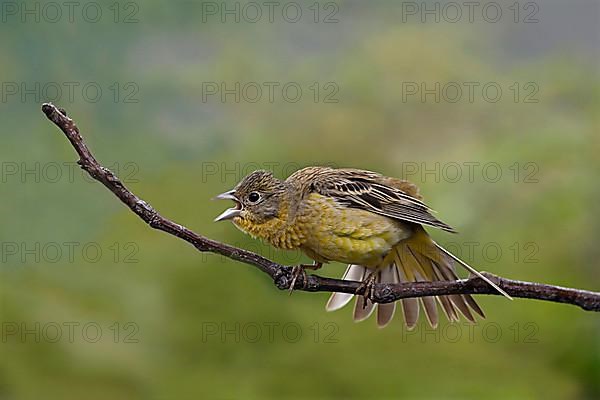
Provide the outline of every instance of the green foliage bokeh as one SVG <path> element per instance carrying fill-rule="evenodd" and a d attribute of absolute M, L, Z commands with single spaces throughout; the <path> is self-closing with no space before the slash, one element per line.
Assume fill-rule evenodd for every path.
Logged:
<path fill-rule="evenodd" d="M 166 216 L 212 238 L 241 246 L 288 264 L 304 261 L 303 255 L 278 252 L 243 235 L 230 224 L 211 221 L 227 204 L 209 201 L 256 168 L 270 168 L 282 178 L 296 168 L 315 164 L 365 168 L 413 180 L 440 217 L 460 230 L 458 236 L 432 232 L 439 242 L 459 247 L 471 265 L 507 277 L 598 290 L 599 176 L 599 86 L 597 58 L 569 41 L 520 54 L 516 34 L 527 39 L 543 33 L 551 18 L 526 26 L 510 22 L 465 24 L 401 22 L 398 3 L 339 2 L 338 23 L 238 23 L 202 22 L 200 4 L 152 2 L 139 3 L 138 23 L 117 25 L 107 17 L 98 22 L 21 23 L 12 19 L 0 26 L 0 74 L 4 83 L 96 82 L 105 90 L 99 102 L 85 101 L 80 94 L 57 102 L 74 118 L 98 159 L 128 178 L 127 185 Z M 564 305 L 489 297 L 478 298 L 488 317 L 476 325 L 442 323 L 437 333 L 420 324 L 415 332 L 405 332 L 398 318 L 386 330 L 378 330 L 372 320 L 355 325 L 348 310 L 325 313 L 326 294 L 280 293 L 264 275 L 250 267 L 198 252 L 183 242 L 148 228 L 99 184 L 89 182 L 75 167 L 73 180 L 65 176 L 71 167 L 61 166 L 62 177 L 52 182 L 43 175 L 44 166 L 75 161 L 75 154 L 64 137 L 40 113 L 40 99 L 16 95 L 2 102 L 0 237 L 3 252 L 0 267 L 0 320 L 4 326 L 0 349 L 0 399 L 267 398 L 599 398 L 600 328 L 597 315 Z M 221 101 L 217 95 L 203 101 L 205 82 L 297 82 L 305 91 L 301 101 Z M 486 101 L 478 94 L 473 102 L 402 96 L 405 83 L 495 82 L 505 90 L 499 102 Z M 7 327 L 92 322 L 102 327 L 102 337 L 96 344 L 82 337 L 80 327 L 72 341 L 65 337 L 55 343 L 6 333 Z M 90 262 L 79 246 L 72 259 L 22 254 L 24 247 L 94 243 L 104 251 L 98 262 Z M 335 103 L 314 102 L 309 85 L 336 84 Z M 136 103 L 114 101 L 110 85 L 134 82 Z M 536 102 L 514 101 L 510 85 L 537 84 Z M 500 165 L 502 176 L 495 183 L 477 167 L 471 180 L 465 163 Z M 503 251 L 493 260 L 481 250 L 490 242 Z M 338 277 L 345 267 L 334 263 L 321 273 Z M 16 243 L 21 252 L 9 255 L 6 243 Z M 456 179 L 452 167 L 460 165 L 462 175 Z M 20 175 L 27 168 L 39 168 L 37 173 Z M 477 243 L 472 254 L 465 252 L 471 242 Z M 15 164 L 19 173 L 7 174 Z"/>

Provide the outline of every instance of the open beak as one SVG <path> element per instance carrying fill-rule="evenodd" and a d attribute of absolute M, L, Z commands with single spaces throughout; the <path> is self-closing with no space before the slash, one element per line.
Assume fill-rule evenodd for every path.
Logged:
<path fill-rule="evenodd" d="M 233 200 L 235 203 L 235 207 L 230 208 L 226 210 L 221 214 L 214 219 L 215 222 L 234 218 L 240 215 L 241 209 L 241 204 L 238 199 L 234 194 L 236 190 L 231 190 L 229 191 L 218 195 L 213 199 L 228 200 Z"/>

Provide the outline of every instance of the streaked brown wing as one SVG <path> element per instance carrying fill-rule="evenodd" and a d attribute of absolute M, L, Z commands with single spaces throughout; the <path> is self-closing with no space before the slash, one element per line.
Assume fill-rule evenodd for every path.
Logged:
<path fill-rule="evenodd" d="M 392 218 L 439 228 L 449 232 L 456 232 L 453 228 L 439 220 L 430 213 L 431 209 L 418 199 L 395 187 L 390 186 L 383 183 L 387 178 L 375 173 L 368 171 L 344 169 L 338 170 L 331 169 L 317 178 L 312 185 L 312 190 L 322 195 L 331 197 L 345 206 L 362 209 Z"/>

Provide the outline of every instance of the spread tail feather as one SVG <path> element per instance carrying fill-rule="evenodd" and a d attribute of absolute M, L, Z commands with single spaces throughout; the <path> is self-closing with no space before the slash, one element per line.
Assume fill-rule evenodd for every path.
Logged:
<path fill-rule="evenodd" d="M 354 295 L 345 293 L 333 293 L 330 297 L 326 305 L 326 311 L 334 311 L 339 309 L 343 307 L 349 303 Z M 350 264 L 346 270 L 342 278 L 343 280 L 358 281 L 363 281 L 365 277 L 366 268 L 360 265 L 356 265 Z"/>
<path fill-rule="evenodd" d="M 353 319 L 357 322 L 367 319 L 372 313 L 377 305 L 377 322 L 379 327 L 385 327 L 392 319 L 396 308 L 395 303 L 379 304 L 376 305 L 362 296 L 356 296 Z M 332 293 L 326 306 L 326 311 L 334 311 L 340 309 L 350 302 L 354 295 L 343 293 Z M 370 272 L 363 266 L 350 264 L 348 267 L 342 279 L 346 280 L 363 281 L 369 276 Z M 381 283 L 398 283 L 397 274 L 392 266 L 377 271 L 376 282 Z"/>
<path fill-rule="evenodd" d="M 502 294 L 510 298 L 503 290 L 477 271 L 434 242 L 422 227 L 418 227 L 412 236 L 397 244 L 381 266 L 373 271 L 376 275 L 374 280 L 378 283 L 388 283 L 459 280 L 452 262 L 456 261 L 472 273 L 483 279 Z M 465 294 L 443 296 L 400 299 L 407 329 L 415 328 L 419 315 L 420 303 L 430 325 L 435 328 L 439 321 L 436 299 L 450 322 L 459 321 L 459 311 L 468 321 L 475 322 L 474 312 L 484 318 L 484 313 L 472 297 Z M 354 312 L 354 321 L 361 321 L 369 317 L 377 306 L 377 323 L 380 328 L 384 327 L 392 320 L 396 307 L 395 303 L 375 304 L 361 296 L 357 296 Z M 349 265 L 343 277 L 344 280 L 364 281 L 371 272 L 366 267 L 358 265 Z M 326 307 L 327 311 L 332 311 L 342 308 L 351 300 L 354 295 L 342 293 L 332 293 Z"/>
<path fill-rule="evenodd" d="M 482 279 L 496 290 L 505 297 L 513 301 L 513 298 L 509 295 L 502 289 L 478 271 L 442 247 L 437 244 L 438 243 L 433 242 L 436 246 L 439 249 L 445 254 L 452 258 L 452 259 L 456 261 L 471 273 Z"/>

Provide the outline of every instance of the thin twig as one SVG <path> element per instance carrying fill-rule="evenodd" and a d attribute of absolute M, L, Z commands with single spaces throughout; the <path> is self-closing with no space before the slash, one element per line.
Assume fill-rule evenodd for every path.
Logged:
<path fill-rule="evenodd" d="M 128 190 L 113 172 L 99 164 L 85 143 L 75 123 L 67 116 L 65 111 L 48 102 L 42 105 L 43 113 L 62 130 L 79 156 L 78 164 L 96 180 L 100 182 L 152 228 L 163 231 L 187 241 L 200 251 L 220 254 L 228 258 L 257 267 L 272 278 L 279 289 L 288 289 L 292 279 L 292 268 L 276 263 L 257 254 L 210 239 L 196 233 L 183 226 L 163 217 L 147 203 Z M 404 298 L 440 295 L 463 294 L 478 294 L 499 295 L 497 291 L 480 278 L 473 277 L 467 280 L 386 284 L 376 284 L 372 296 L 374 302 L 385 303 Z M 600 293 L 537 283 L 512 280 L 486 273 L 484 274 L 513 297 L 535 299 L 575 305 L 590 311 L 600 311 Z M 294 289 L 312 292 L 337 292 L 363 294 L 364 286 L 359 282 L 327 278 L 316 275 L 309 275 L 305 281 L 299 279 L 296 283 Z"/>

